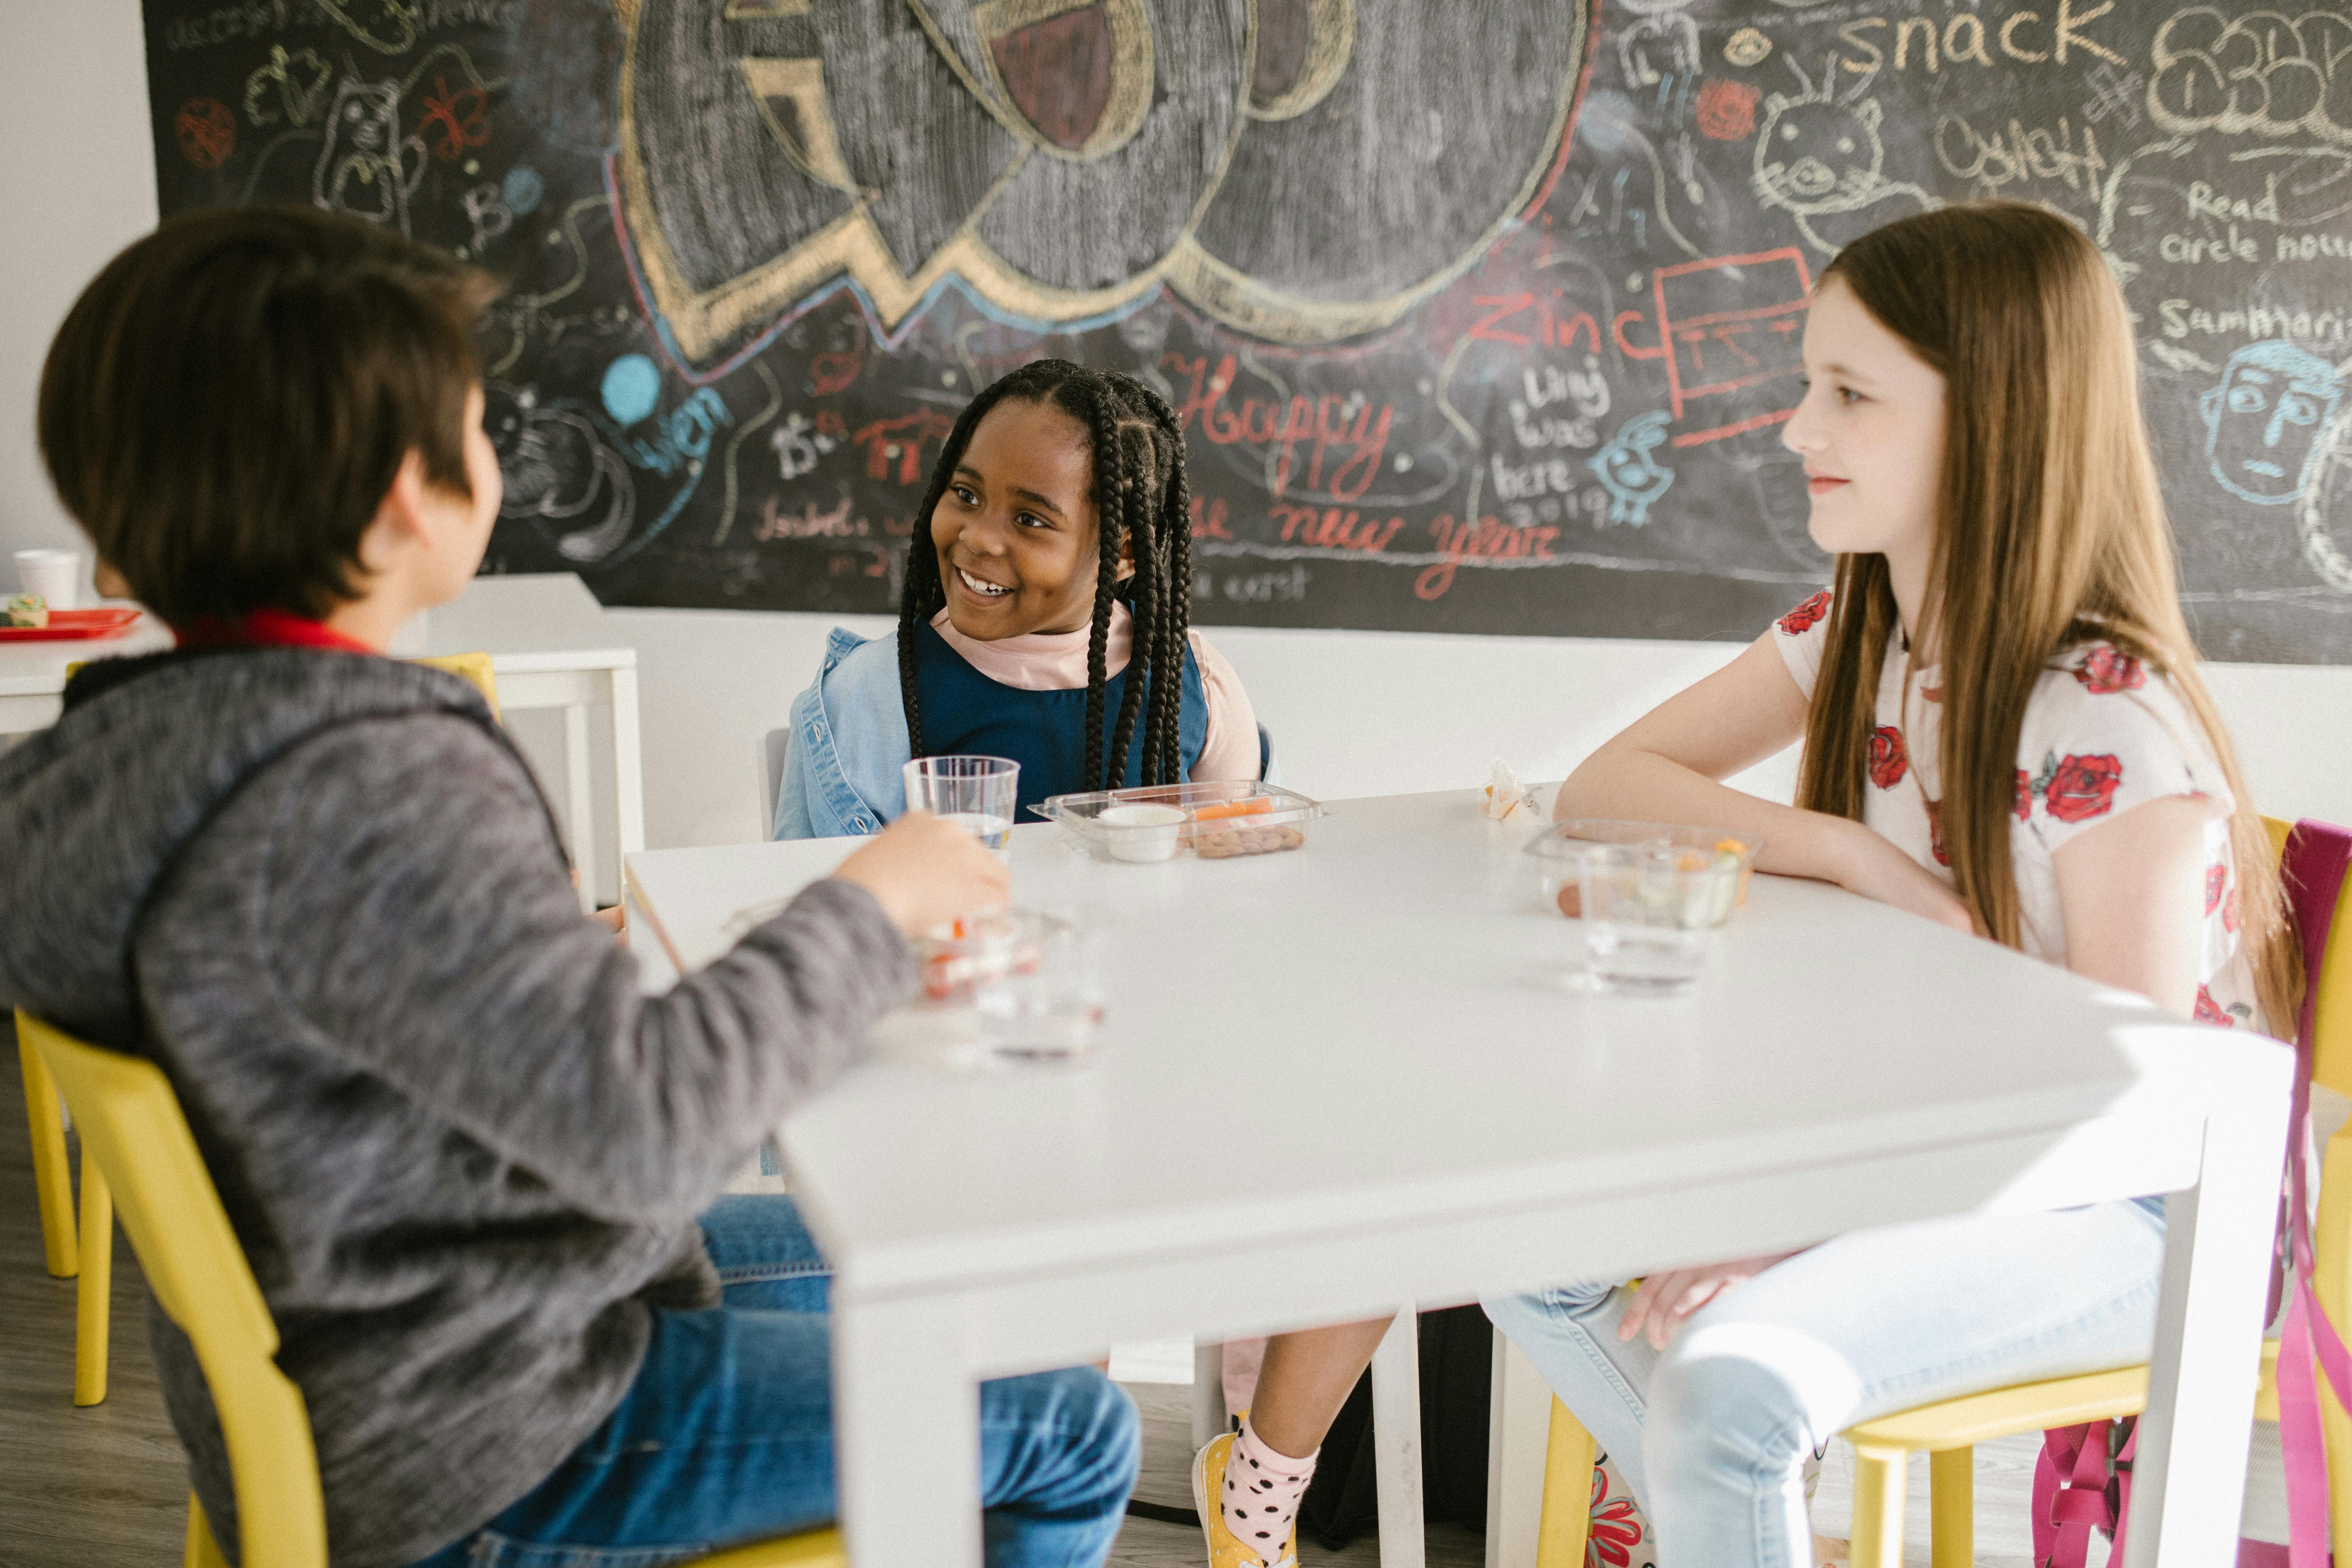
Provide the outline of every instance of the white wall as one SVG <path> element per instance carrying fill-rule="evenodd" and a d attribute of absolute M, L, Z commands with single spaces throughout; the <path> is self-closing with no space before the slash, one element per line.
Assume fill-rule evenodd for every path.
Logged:
<path fill-rule="evenodd" d="M 1719 667 L 1738 651 L 1736 645 L 1210 628 L 1208 636 L 1234 662 L 1274 741 L 1285 783 L 1321 798 L 1483 784 L 1490 758 L 1501 757 L 1528 779 L 1563 777 L 1591 749 L 1660 700 Z M 827 629 L 839 623 L 867 636 L 888 631 L 888 618 L 682 610 L 608 610 L 602 616 L 607 639 L 640 650 L 649 842 L 655 847 L 747 841 L 761 836 L 755 755 L 758 736 L 785 722 L 791 700 L 816 669 Z M 2352 822 L 2352 668 L 2214 664 L 2204 672 L 2231 724 L 2255 797 L 2270 814 Z M 1794 784 L 1794 751 L 1734 782 L 1785 801 Z"/>
<path fill-rule="evenodd" d="M 0 170 L 0 574 L 9 574 L 5 553 L 32 546 L 87 546 L 59 508 L 39 464 L 34 438 L 36 389 L 49 340 L 80 289 L 106 259 L 156 222 L 152 142 L 148 127 L 142 30 L 137 0 L 7 0 L 0 5 L 0 144 L 11 149 Z"/>
<path fill-rule="evenodd" d="M 1496 755 L 1530 777 L 1559 777 L 1601 740 L 1662 697 L 1717 666 L 1735 650 L 1719 645 L 1233 629 L 1211 633 L 1237 667 L 1275 740 L 1286 780 L 1326 799 L 1382 791 L 1477 785 Z M 106 258 L 154 221 L 153 176 L 138 0 L 6 0 L 0 4 L 0 121 L 11 153 L 0 170 L 0 553 L 27 545 L 79 542 L 41 475 L 33 442 L 33 392 L 48 339 L 78 289 Z M 830 617 L 753 612 L 608 611 L 598 637 L 640 651 L 649 842 L 656 847 L 750 840 L 760 834 L 753 749 L 760 733 L 784 721 L 790 699 L 814 671 Z M 2352 669 L 2228 666 L 2209 672 L 2265 810 L 2352 821 Z M 1748 782 L 1784 798 L 1791 771 L 1785 757 Z M 850 623 L 871 633 L 887 626 L 878 618 Z"/>
<path fill-rule="evenodd" d="M 1654 701 L 1717 667 L 1738 650 L 1727 645 L 1209 628 L 1211 640 L 1234 661 L 1273 741 L 1284 782 L 1319 798 L 1483 784 L 1490 758 L 1500 756 L 1528 778 L 1559 778 L 1586 752 Z M 656 845 L 741 841 L 759 836 L 754 743 L 759 735 L 785 722 L 791 700 L 816 670 L 827 629 L 839 623 L 867 636 L 889 632 L 890 619 L 715 611 L 611 610 L 603 617 L 613 640 L 640 650 L 650 841 Z M 1754 786 L 1785 796 L 1794 775 L 1786 768 L 1759 770 Z"/>

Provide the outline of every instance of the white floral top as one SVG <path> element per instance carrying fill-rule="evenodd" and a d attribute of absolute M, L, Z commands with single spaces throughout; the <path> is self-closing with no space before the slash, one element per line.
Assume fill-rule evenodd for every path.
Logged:
<path fill-rule="evenodd" d="M 2193 713 L 2167 682 L 2111 644 L 2095 642 L 2069 647 L 2053 658 L 2030 699 L 2020 738 L 2011 842 L 2023 952 L 2063 966 L 2066 960 L 2064 927 L 2053 857 L 2073 836 L 2147 800 L 2186 794 L 2207 802 L 2204 936 L 2195 1016 L 2202 1022 L 2261 1027 L 2251 964 L 2241 950 L 2237 889 L 2230 836 L 2234 797 Z M 1913 672 L 1908 717 L 1903 711 L 1905 652 L 1898 642 L 1889 647 L 1880 681 L 1868 758 L 1864 823 L 1948 884 L 1953 881 L 1940 831 L 1940 670 L 1933 666 Z M 1809 701 L 1825 649 L 1831 595 L 1819 593 L 1775 623 L 1774 641 Z"/>

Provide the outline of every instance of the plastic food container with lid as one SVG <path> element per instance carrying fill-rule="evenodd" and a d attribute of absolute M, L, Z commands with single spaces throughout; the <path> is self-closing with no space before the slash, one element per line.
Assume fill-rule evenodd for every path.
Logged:
<path fill-rule="evenodd" d="M 1744 902 L 1748 876 L 1763 841 L 1718 828 L 1619 819 L 1574 818 L 1559 821 L 1528 843 L 1522 852 L 1537 864 L 1545 897 L 1572 919 L 1578 914 L 1580 897 L 1577 880 L 1589 850 L 1597 846 L 1644 846 L 1676 851 L 1695 860 L 1692 870 L 1720 858 L 1736 865 L 1738 873 L 1734 903 Z"/>
<path fill-rule="evenodd" d="M 1059 825 L 1066 840 L 1096 859 L 1142 863 L 1188 855 L 1211 859 L 1252 856 L 1300 847 L 1305 842 L 1305 826 L 1328 814 L 1320 803 L 1276 784 L 1213 781 L 1055 795 L 1030 809 Z"/>
<path fill-rule="evenodd" d="M 1034 971 L 1045 943 L 1071 931 L 1071 922 L 1059 917 L 1032 910 L 1000 910 L 971 916 L 934 928 L 914 942 L 925 996 L 935 1002 L 962 1003 L 971 1000 L 975 990 L 1014 974 Z"/>

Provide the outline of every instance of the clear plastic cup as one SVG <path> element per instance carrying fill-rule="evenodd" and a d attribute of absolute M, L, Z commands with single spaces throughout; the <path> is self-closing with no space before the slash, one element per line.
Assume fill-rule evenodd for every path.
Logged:
<path fill-rule="evenodd" d="M 1712 932 L 1724 922 L 1738 894 L 1740 868 L 1731 858 L 1653 845 L 1591 845 L 1579 860 L 1578 876 L 1588 953 L 1588 972 L 1595 986 L 1604 991 L 1641 994 L 1668 994 L 1692 984 L 1703 966 Z"/>
<path fill-rule="evenodd" d="M 1105 1009 L 1098 941 L 1082 926 L 1065 926 L 1040 938 L 1035 960 L 976 984 L 972 999 L 983 1045 L 995 1058 L 1022 1062 L 1076 1062 L 1090 1058 L 1097 1048 Z"/>
<path fill-rule="evenodd" d="M 952 823 L 976 837 L 1003 861 L 1009 861 L 1008 834 L 1016 815 L 1019 763 L 1008 759 L 976 754 L 917 757 L 903 765 L 907 808 L 928 811 Z"/>

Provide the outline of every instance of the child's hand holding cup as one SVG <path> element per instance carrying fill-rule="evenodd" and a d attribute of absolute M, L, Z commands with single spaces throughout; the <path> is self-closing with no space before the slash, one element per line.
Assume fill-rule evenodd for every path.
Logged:
<path fill-rule="evenodd" d="M 909 811 L 844 861 L 834 876 L 870 892 L 897 928 L 910 939 L 979 910 L 1003 907 L 1009 899 L 1009 871 L 975 837 L 957 825 L 924 811 Z"/>

